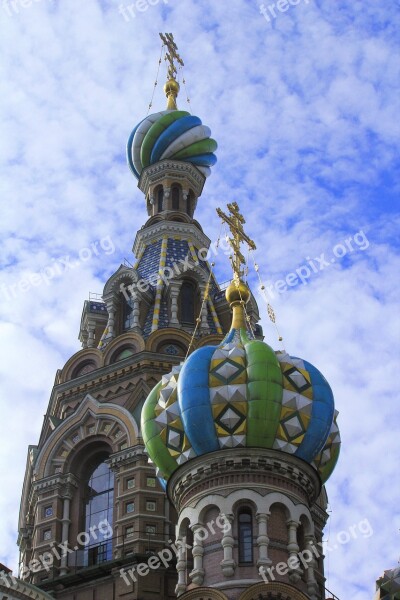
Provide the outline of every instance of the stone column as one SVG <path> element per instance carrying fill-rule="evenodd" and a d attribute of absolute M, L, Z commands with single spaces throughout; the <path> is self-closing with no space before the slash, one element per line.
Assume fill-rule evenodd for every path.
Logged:
<path fill-rule="evenodd" d="M 169 322 L 170 326 L 174 326 L 179 327 L 178 312 L 178 301 L 180 286 L 175 284 L 173 281 L 169 285 L 169 289 L 171 301 L 170 310 L 170 318 Z"/>
<path fill-rule="evenodd" d="M 106 305 L 108 313 L 108 317 L 107 328 L 108 328 L 107 339 L 111 339 L 115 337 L 115 333 L 114 329 L 115 323 L 115 311 L 116 313 L 114 301 L 112 302 L 108 301 Z"/>
<path fill-rule="evenodd" d="M 88 334 L 87 347 L 91 348 L 95 346 L 95 323 L 93 322 L 89 322 L 88 325 Z"/>
<path fill-rule="evenodd" d="M 72 497 L 72 493 L 68 490 L 64 495 L 63 500 L 63 516 L 61 520 L 62 524 L 62 543 L 68 542 L 69 534 L 69 527 L 71 522 L 70 517 L 70 502 Z M 68 565 L 67 561 L 68 557 L 68 553 L 63 553 L 61 556 L 60 575 L 65 575 L 68 571 Z"/>
<path fill-rule="evenodd" d="M 81 331 L 81 335 L 82 347 L 84 349 L 88 347 L 88 332 L 86 331 Z"/>
<path fill-rule="evenodd" d="M 289 541 L 287 546 L 289 553 L 289 560 L 291 557 L 293 563 L 295 563 L 295 560 L 299 551 L 299 547 L 297 541 L 297 529 L 300 524 L 296 521 L 290 520 L 287 522 L 288 528 L 288 535 Z M 300 580 L 302 572 L 301 567 L 295 568 L 289 568 L 289 579 L 292 583 L 296 583 Z"/>
<path fill-rule="evenodd" d="M 206 300 L 203 304 L 201 312 L 201 318 L 200 329 L 204 332 L 208 332 L 209 330 L 209 326 L 207 318 L 208 314 L 208 307 L 207 309 L 208 304 Z M 203 286 L 200 286 L 201 293 L 201 297 L 203 300 L 205 294 L 206 286 L 202 285 Z"/>
<path fill-rule="evenodd" d="M 187 566 L 186 555 L 186 550 L 185 543 L 181 539 L 177 539 L 176 544 L 178 551 L 176 568 L 178 576 L 178 582 L 175 589 L 175 592 L 178 597 L 182 595 L 186 590 L 186 570 Z"/>
<path fill-rule="evenodd" d="M 203 527 L 199 524 L 194 524 L 191 528 L 193 532 L 193 546 L 192 550 L 193 560 L 193 569 L 189 575 L 192 582 L 193 583 L 200 586 L 203 584 L 204 579 L 203 558 L 204 553 L 203 542 L 200 538 L 198 531 Z"/>
<path fill-rule="evenodd" d="M 268 555 L 268 551 L 269 539 L 267 533 L 267 525 L 269 517 L 269 513 L 257 513 L 256 517 L 258 525 L 258 532 L 257 543 L 259 555 L 257 562 L 258 567 L 264 566 L 269 566 L 272 562 Z"/>
<path fill-rule="evenodd" d="M 184 209 L 189 216 L 190 216 L 189 208 L 187 202 L 187 200 L 189 196 L 188 190 L 184 190 L 186 189 L 182 190 L 183 206 Z"/>
<path fill-rule="evenodd" d="M 317 548 L 316 547 L 314 535 L 305 535 L 305 548 L 307 551 L 307 591 L 310 597 L 310 600 L 318 600 L 318 596 L 319 590 L 317 582 L 315 578 L 315 573 L 316 563 L 314 554 L 313 549 Z"/>
<path fill-rule="evenodd" d="M 139 300 L 138 296 L 135 292 L 134 294 L 132 294 L 133 307 L 132 308 L 133 324 L 132 328 L 136 329 L 140 329 L 140 325 L 139 316 L 140 318 Z"/>
<path fill-rule="evenodd" d="M 171 210 L 171 201 L 170 197 L 171 193 L 171 188 L 169 187 L 164 186 L 164 193 L 163 206 L 163 210 Z"/>
<path fill-rule="evenodd" d="M 224 557 L 220 564 L 221 564 L 222 573 L 226 577 L 232 577 L 234 573 L 236 567 L 235 562 L 233 558 L 233 553 L 234 539 L 232 533 L 233 514 L 225 514 L 223 516 L 225 523 L 229 521 L 230 527 L 228 531 L 224 532 L 223 537 L 221 542 L 223 549 Z"/>

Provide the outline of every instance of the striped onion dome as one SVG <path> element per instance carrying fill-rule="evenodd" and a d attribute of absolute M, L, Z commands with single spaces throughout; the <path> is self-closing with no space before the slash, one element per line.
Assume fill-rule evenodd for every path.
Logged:
<path fill-rule="evenodd" d="M 127 147 L 127 157 L 129 165 L 135 176 L 138 180 L 143 169 L 163 159 L 171 159 L 189 162 L 194 165 L 207 177 L 211 172 L 210 167 L 216 163 L 217 159 L 214 152 L 217 148 L 217 142 L 210 137 L 211 133 L 210 129 L 202 124 L 201 119 L 185 111 L 177 110 L 167 110 L 149 115 L 134 128 L 128 140 Z"/>
<path fill-rule="evenodd" d="M 158 469 L 158 476 L 165 482 L 179 466 L 195 457 L 223 449 L 230 451 L 236 447 L 267 448 L 290 454 L 309 463 L 317 470 L 323 483 L 327 480 L 336 465 L 340 448 L 340 436 L 336 421 L 337 413 L 331 388 L 319 370 L 307 361 L 291 356 L 284 352 L 276 352 L 267 344 L 253 338 L 246 328 L 244 316 L 240 318 L 241 304 L 233 302 L 233 323 L 230 331 L 219 346 L 204 346 L 193 352 L 183 364 L 176 367 L 158 383 L 148 396 L 142 411 L 142 433 L 148 454 Z M 230 285 L 226 293 L 228 301 L 232 300 L 232 290 Z"/>

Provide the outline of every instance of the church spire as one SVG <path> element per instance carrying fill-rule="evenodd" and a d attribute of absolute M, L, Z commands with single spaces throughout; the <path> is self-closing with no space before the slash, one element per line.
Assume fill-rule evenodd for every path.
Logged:
<path fill-rule="evenodd" d="M 164 34 L 160 33 L 160 37 L 167 49 L 165 60 L 169 63 L 168 67 L 166 84 L 164 85 L 164 89 L 167 99 L 167 110 L 178 110 L 176 101 L 180 88 L 179 84 L 176 79 L 177 71 L 175 64 L 175 60 L 180 66 L 184 66 L 183 61 L 178 53 L 178 49 L 173 37 L 173 33 L 168 33 Z"/>

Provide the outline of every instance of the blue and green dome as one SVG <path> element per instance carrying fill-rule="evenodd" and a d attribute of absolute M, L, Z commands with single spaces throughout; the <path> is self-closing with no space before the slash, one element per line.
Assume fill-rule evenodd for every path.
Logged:
<path fill-rule="evenodd" d="M 231 330 L 220 345 L 203 347 L 193 352 L 185 362 L 163 378 L 148 396 L 142 411 L 142 433 L 148 454 L 157 467 L 160 479 L 167 480 L 180 465 L 191 459 L 217 450 L 243 447 L 275 449 L 295 456 L 309 463 L 319 472 L 322 482 L 326 481 L 334 469 L 340 449 L 340 438 L 331 388 L 321 373 L 310 363 L 282 352 L 275 352 L 266 343 L 251 338 L 244 325 L 236 320 L 234 307 L 234 322 Z"/>
<path fill-rule="evenodd" d="M 175 110 L 167 110 L 147 116 L 135 127 L 130 136 L 127 145 L 127 157 L 129 165 L 135 177 L 139 178 L 143 169 L 163 159 L 170 159 L 188 162 L 194 165 L 207 177 L 211 171 L 210 167 L 216 163 L 217 159 L 214 153 L 217 148 L 217 142 L 211 138 L 211 132 L 209 128 L 203 125 L 200 119 L 185 111 Z"/>

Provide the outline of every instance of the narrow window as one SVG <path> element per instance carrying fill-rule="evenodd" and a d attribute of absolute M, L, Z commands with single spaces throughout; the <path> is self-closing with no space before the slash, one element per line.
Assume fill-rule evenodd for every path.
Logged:
<path fill-rule="evenodd" d="M 161 186 L 158 190 L 157 195 L 157 203 L 158 211 L 159 213 L 163 211 L 163 198 L 164 194 L 163 189 Z"/>
<path fill-rule="evenodd" d="M 91 473 L 87 483 L 85 505 L 85 530 L 90 539 L 89 543 L 85 548 L 85 565 L 91 566 L 112 559 L 112 535 L 114 484 L 114 475 L 107 463 L 103 462 Z M 95 538 L 93 534 L 94 530 L 96 534 Z"/>
<path fill-rule="evenodd" d="M 195 320 L 194 311 L 195 307 L 194 306 L 194 287 L 192 283 L 187 281 L 182 284 L 180 295 L 181 323 L 189 325 L 194 325 Z"/>
<path fill-rule="evenodd" d="M 238 519 L 239 525 L 238 524 L 239 532 L 239 563 L 253 563 L 253 543 L 252 524 L 252 520 L 251 511 L 248 509 L 242 509 L 239 513 Z"/>
<path fill-rule="evenodd" d="M 124 298 L 122 299 L 123 305 L 123 316 L 124 330 L 129 330 L 133 325 L 133 300 L 130 296 L 129 301 Z"/>
<path fill-rule="evenodd" d="M 172 210 L 179 210 L 179 188 L 175 186 L 173 187 L 172 188 Z"/>

